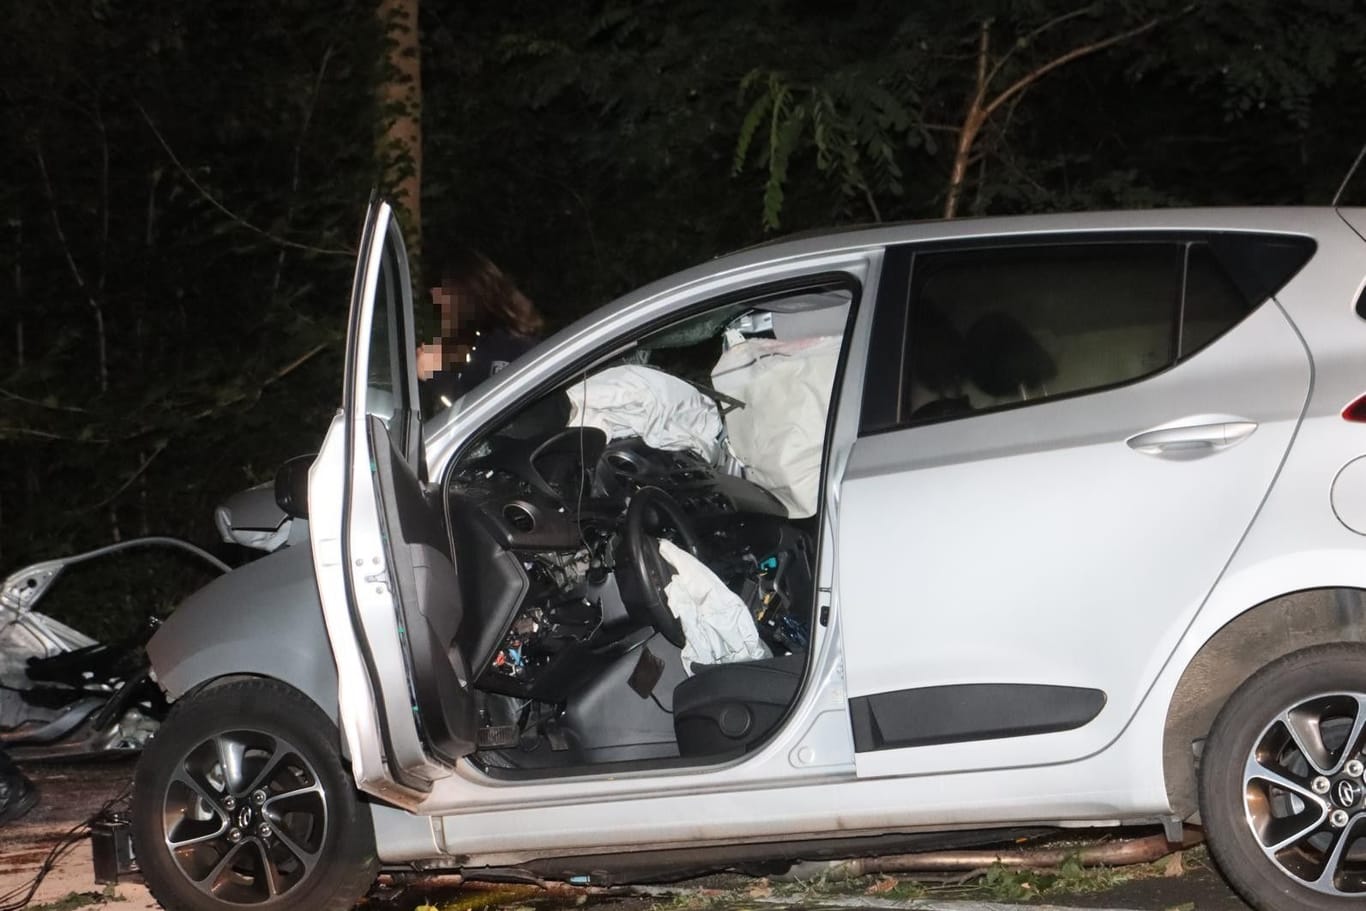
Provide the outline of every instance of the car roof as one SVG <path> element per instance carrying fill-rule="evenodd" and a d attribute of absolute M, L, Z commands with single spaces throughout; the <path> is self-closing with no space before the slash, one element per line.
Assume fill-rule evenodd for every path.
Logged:
<path fill-rule="evenodd" d="M 860 225 L 802 232 L 773 239 L 723 255 L 709 262 L 713 267 L 734 261 L 736 265 L 767 261 L 791 255 L 805 255 L 864 247 L 939 240 L 1088 232 L 1214 230 L 1313 234 L 1327 220 L 1339 222 L 1338 210 L 1327 207 L 1209 207 L 1079 212 L 918 220 L 880 225 Z"/>
<path fill-rule="evenodd" d="M 1075 233 L 1206 231 L 1274 232 L 1315 236 L 1330 223 L 1337 228 L 1343 224 L 1337 210 L 1329 207 L 1221 207 L 1217 208 L 1181 208 L 977 217 L 915 221 L 883 225 L 847 227 L 795 234 L 725 254 L 647 284 L 604 306 L 597 315 L 613 312 L 663 292 L 724 273 L 791 258 L 843 253 L 904 243 L 1022 237 Z"/>

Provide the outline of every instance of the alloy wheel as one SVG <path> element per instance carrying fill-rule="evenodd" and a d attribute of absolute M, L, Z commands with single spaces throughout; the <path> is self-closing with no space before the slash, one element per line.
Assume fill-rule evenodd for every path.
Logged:
<path fill-rule="evenodd" d="M 1301 885 L 1330 896 L 1366 898 L 1366 765 L 1363 756 L 1363 733 L 1366 729 L 1366 693 L 1332 692 L 1310 697 L 1279 713 L 1257 737 L 1247 757 L 1242 776 L 1245 819 L 1259 847 L 1276 868 Z"/>
<path fill-rule="evenodd" d="M 222 902 L 246 905 L 267 904 L 289 894 L 308 881 L 320 860 L 328 826 L 328 799 L 316 771 L 298 748 L 280 737 L 254 730 L 221 731 L 198 744 L 182 757 L 166 785 L 163 803 L 163 828 L 166 846 L 182 875 L 199 890 Z"/>

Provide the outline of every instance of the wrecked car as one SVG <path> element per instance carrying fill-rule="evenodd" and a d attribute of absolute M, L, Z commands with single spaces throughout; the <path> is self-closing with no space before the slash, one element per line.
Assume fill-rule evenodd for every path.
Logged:
<path fill-rule="evenodd" d="M 593 882 L 756 859 L 789 861 L 964 830 L 1157 824 L 1203 823 L 1219 866 L 1258 909 L 1366 904 L 1366 537 L 1365 212 L 1333 209 L 1204 210 L 1021 217 L 881 227 L 776 242 L 721 258 L 646 287 L 574 323 L 425 423 L 419 412 L 407 257 L 390 206 L 374 202 L 365 225 L 350 311 L 342 402 L 317 456 L 282 468 L 276 496 L 308 538 L 223 576 L 185 601 L 151 640 L 147 654 L 173 708 L 136 770 L 132 823 L 138 858 L 151 891 L 167 909 L 348 908 L 382 871 L 444 870 Z"/>
<path fill-rule="evenodd" d="M 106 545 L 95 549 L 22 567 L 0 580 L 0 745 L 19 760 L 65 758 L 140 750 L 156 730 L 167 706 L 161 692 L 152 682 L 141 647 L 156 620 L 149 614 L 146 632 L 141 630 L 121 642 L 100 642 L 36 608 L 67 569 L 135 551 L 155 548 L 194 558 L 199 566 L 220 574 L 230 568 L 221 560 L 191 542 L 164 536 L 145 536 Z"/>

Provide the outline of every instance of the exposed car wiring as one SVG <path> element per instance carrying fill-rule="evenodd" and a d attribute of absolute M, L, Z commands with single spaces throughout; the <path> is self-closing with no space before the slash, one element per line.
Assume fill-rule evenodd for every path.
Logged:
<path fill-rule="evenodd" d="M 31 880 L 0 894 L 0 911 L 22 911 L 29 906 L 45 878 L 78 844 L 89 836 L 91 828 L 94 824 L 111 813 L 118 805 L 128 802 L 133 784 L 129 782 L 123 786 L 115 796 L 104 803 L 96 813 L 69 829 L 58 837 Z"/>

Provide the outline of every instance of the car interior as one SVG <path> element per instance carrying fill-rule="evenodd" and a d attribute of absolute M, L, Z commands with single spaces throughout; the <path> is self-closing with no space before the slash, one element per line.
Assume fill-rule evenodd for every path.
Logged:
<path fill-rule="evenodd" d="M 813 628 L 819 488 L 831 396 L 855 289 L 842 282 L 722 304 L 666 326 L 556 385 L 466 445 L 449 466 L 442 488 L 461 607 L 447 658 L 473 685 L 477 715 L 476 764 L 498 776 L 565 774 L 604 766 L 723 761 L 754 749 L 776 731 L 800 690 Z M 697 559 L 689 570 L 683 561 L 671 545 Z"/>

